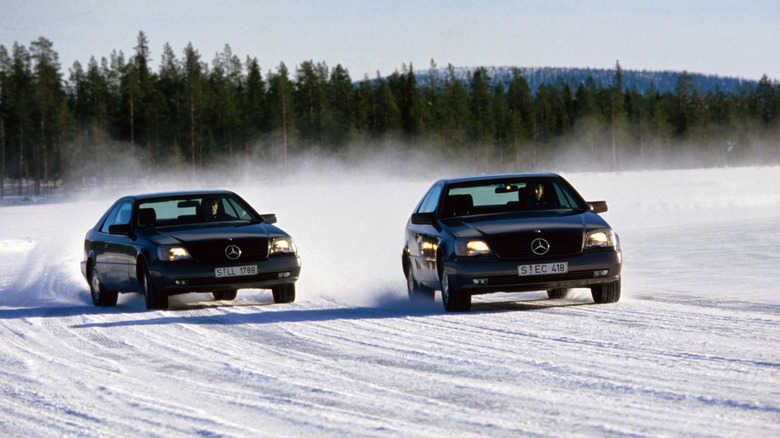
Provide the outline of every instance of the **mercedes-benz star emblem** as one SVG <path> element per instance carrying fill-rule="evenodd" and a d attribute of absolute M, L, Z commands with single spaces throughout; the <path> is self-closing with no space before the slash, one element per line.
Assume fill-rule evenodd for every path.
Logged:
<path fill-rule="evenodd" d="M 542 255 L 546 254 L 549 250 L 550 246 L 549 242 L 542 238 L 538 238 L 533 240 L 531 244 L 531 248 L 534 254 L 538 255 Z"/>
<path fill-rule="evenodd" d="M 225 248 L 225 254 L 228 259 L 234 260 L 238 259 L 241 255 L 241 250 L 238 246 L 234 245 L 230 245 Z"/>

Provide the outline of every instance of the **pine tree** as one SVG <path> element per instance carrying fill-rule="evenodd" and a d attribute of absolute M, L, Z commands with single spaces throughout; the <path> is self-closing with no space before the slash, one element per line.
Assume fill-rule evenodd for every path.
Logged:
<path fill-rule="evenodd" d="M 777 96 L 777 91 L 765 73 L 760 80 L 756 88 L 756 96 L 760 104 L 761 111 L 756 116 L 766 125 L 770 125 L 778 116 L 780 98 Z"/>
<path fill-rule="evenodd" d="M 376 137 L 383 137 L 389 134 L 395 134 L 401 130 L 401 112 L 394 95 L 387 80 L 383 79 L 378 74 L 374 84 L 374 107 L 372 117 L 373 121 L 372 126 L 372 134 Z"/>
<path fill-rule="evenodd" d="M 5 47 L 0 44 L 0 199 L 4 198 L 6 173 L 6 127 L 9 122 L 9 100 L 11 65 L 11 60 Z"/>
<path fill-rule="evenodd" d="M 431 60 L 430 67 L 428 71 L 428 82 L 422 87 L 420 108 L 421 116 L 421 134 L 427 141 L 430 149 L 436 143 L 441 132 L 444 128 L 444 105 L 439 74 L 435 61 Z"/>
<path fill-rule="evenodd" d="M 33 114 L 32 110 L 34 91 L 30 52 L 25 47 L 14 43 L 10 75 L 7 75 L 9 92 L 8 99 L 9 122 L 12 127 L 8 132 L 9 144 L 16 145 L 16 155 L 15 160 L 16 168 L 12 175 L 19 180 L 17 193 L 20 197 L 23 192 L 23 184 L 29 177 L 29 167 L 28 163 L 31 159 L 31 139 Z"/>
<path fill-rule="evenodd" d="M 280 63 L 276 73 L 270 73 L 268 79 L 269 86 L 268 99 L 269 120 L 271 132 L 274 138 L 278 135 L 281 146 L 281 157 L 284 164 L 286 165 L 295 133 L 294 128 L 296 124 L 295 111 L 293 104 L 293 91 L 294 85 L 290 79 L 287 68 L 284 63 Z"/>
<path fill-rule="evenodd" d="M 354 86 L 347 70 L 339 64 L 332 69 L 327 86 L 328 105 L 330 109 L 326 124 L 326 138 L 327 142 L 332 148 L 339 149 L 348 143 L 352 135 L 353 117 L 353 106 Z"/>
<path fill-rule="evenodd" d="M 35 194 L 41 194 L 41 182 L 46 184 L 59 177 L 59 166 L 61 162 L 60 142 L 64 134 L 65 124 L 64 112 L 66 103 L 57 52 L 53 51 L 53 43 L 42 37 L 31 44 L 31 51 L 35 64 L 36 113 L 37 137 L 33 151 L 35 186 Z"/>
<path fill-rule="evenodd" d="M 315 64 L 312 60 L 301 63 L 297 71 L 294 95 L 298 114 L 297 127 L 301 140 L 307 141 L 313 144 L 320 143 L 323 139 L 324 126 L 329 110 L 326 83 L 328 79 L 328 68 L 324 63 Z"/>
<path fill-rule="evenodd" d="M 183 109 L 185 90 L 183 69 L 171 47 L 167 42 L 164 46 L 161 61 L 157 88 L 161 99 L 160 111 L 161 137 L 159 151 L 163 160 L 175 163 L 184 162 L 186 158 L 181 146 L 186 144 L 184 140 L 185 113 Z"/>
<path fill-rule="evenodd" d="M 512 72 L 512 77 L 507 90 L 508 109 L 511 115 L 511 141 L 514 151 L 516 169 L 521 169 L 523 162 L 522 158 L 523 154 L 523 150 L 528 139 L 528 130 L 533 129 L 533 121 L 532 116 L 533 112 L 530 86 L 519 69 L 515 68 Z"/>
<path fill-rule="evenodd" d="M 133 110 L 131 135 L 133 144 L 137 143 L 144 146 L 149 156 L 157 155 L 154 146 L 156 128 L 159 123 L 157 104 L 159 103 L 158 92 L 154 85 L 156 77 L 148 68 L 151 57 L 147 38 L 143 32 L 139 32 L 135 53 L 131 61 L 135 82 L 130 88 L 134 95 Z"/>
<path fill-rule="evenodd" d="M 623 75 L 618 61 L 616 64 L 616 71 L 614 76 L 613 83 L 609 90 L 610 100 L 610 120 L 613 169 L 617 169 L 617 139 L 622 128 L 624 114 Z"/>
<path fill-rule="evenodd" d="M 214 98 L 210 100 L 211 107 L 210 112 L 213 118 L 211 125 L 218 152 L 224 152 L 231 162 L 234 158 L 234 149 L 237 136 L 236 126 L 240 125 L 238 109 L 240 97 L 242 90 L 241 63 L 232 53 L 230 46 L 226 44 L 222 52 L 217 54 L 212 63 L 213 67 L 209 75 L 209 86 Z"/>
<path fill-rule="evenodd" d="M 256 141 L 262 133 L 268 132 L 266 99 L 266 86 L 262 76 L 260 67 L 256 58 L 248 58 L 246 62 L 247 69 L 246 88 L 243 107 L 243 117 L 245 129 L 244 140 L 244 154 L 248 157 L 250 153 L 249 147 L 250 143 Z"/>
<path fill-rule="evenodd" d="M 450 64 L 448 67 L 448 75 L 444 85 L 446 89 L 447 97 L 446 95 L 445 129 L 447 141 L 456 153 L 460 153 L 464 152 L 467 139 L 467 128 L 471 116 L 469 106 L 470 97 L 468 91 L 462 82 L 456 77 L 454 67 Z"/>
<path fill-rule="evenodd" d="M 675 88 L 678 105 L 676 109 L 675 120 L 676 130 L 678 135 L 683 136 L 687 133 L 690 127 L 692 114 L 694 85 L 692 77 L 684 70 L 679 77 Z"/>
<path fill-rule="evenodd" d="M 396 94 L 401 114 L 401 122 L 405 136 L 410 140 L 415 138 L 420 133 L 419 104 L 419 100 L 417 97 L 417 81 L 414 72 L 413 65 L 410 63 L 408 70 L 404 68 L 405 72 L 400 77 L 400 88 Z"/>
<path fill-rule="evenodd" d="M 495 140 L 498 154 L 496 158 L 499 164 L 505 164 L 507 156 L 512 157 L 514 149 L 511 141 L 514 121 L 512 117 L 512 113 L 509 110 L 509 106 L 504 84 L 500 81 L 492 86 L 491 97 L 495 122 Z"/>
<path fill-rule="evenodd" d="M 473 73 L 470 83 L 470 115 L 469 138 L 473 142 L 472 151 L 472 158 L 475 163 L 481 161 L 484 168 L 487 168 L 492 152 L 492 140 L 495 136 L 495 119 L 491 100 L 490 85 L 491 78 L 488 75 L 484 67 L 480 67 Z"/>
<path fill-rule="evenodd" d="M 199 54 L 190 43 L 185 49 L 184 53 L 183 70 L 185 86 L 185 103 L 188 113 L 185 125 L 188 126 L 188 137 L 190 164 L 193 170 L 202 163 L 202 127 L 201 129 L 202 107 L 204 102 L 203 87 L 203 67 L 201 63 Z"/>
<path fill-rule="evenodd" d="M 371 115 L 374 104 L 372 85 L 367 75 L 354 87 L 353 108 L 353 114 L 354 126 L 357 131 L 361 133 L 369 133 L 371 126 Z"/>

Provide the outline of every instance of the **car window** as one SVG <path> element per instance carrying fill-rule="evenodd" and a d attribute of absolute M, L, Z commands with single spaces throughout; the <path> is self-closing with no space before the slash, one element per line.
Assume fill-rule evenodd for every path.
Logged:
<path fill-rule="evenodd" d="M 120 224 L 124 225 L 129 224 L 132 216 L 132 201 L 127 201 L 120 204 L 119 210 L 115 219 L 114 224 Z"/>
<path fill-rule="evenodd" d="M 238 203 L 235 199 L 231 198 L 226 198 L 223 200 L 223 204 L 222 208 L 225 214 L 235 219 L 244 220 L 252 220 L 252 215 L 245 207 Z"/>
<path fill-rule="evenodd" d="M 229 221 L 252 221 L 256 219 L 250 209 L 234 197 L 227 195 L 188 195 L 183 197 L 147 200 L 139 204 L 139 212 L 146 210 L 143 224 L 139 213 L 139 227 L 143 228 L 152 226 L 157 227 L 171 226 L 198 223 L 215 223 Z M 153 223 L 148 220 L 154 218 Z M 150 209 L 153 213 L 148 212 Z"/>
<path fill-rule="evenodd" d="M 174 199 L 155 202 L 144 202 L 139 205 L 139 210 L 145 209 L 149 209 L 153 210 L 157 221 L 163 221 L 170 220 L 174 221 L 181 215 L 192 215 L 194 218 L 196 214 L 196 204 L 179 206 L 179 200 Z"/>
<path fill-rule="evenodd" d="M 119 210 L 119 205 L 116 205 L 111 211 L 102 225 L 100 229 L 100 231 L 104 233 L 108 233 L 108 228 L 113 222 Z"/>
<path fill-rule="evenodd" d="M 418 213 L 430 213 L 434 212 L 438 204 L 439 198 L 443 188 L 442 184 L 437 184 L 433 187 L 432 187 L 423 199 L 417 212 Z"/>
<path fill-rule="evenodd" d="M 502 181 L 457 183 L 449 188 L 442 205 L 442 218 L 517 211 L 575 209 L 581 208 L 575 197 L 559 179 L 553 178 L 536 177 L 527 179 L 510 179 Z"/>
<path fill-rule="evenodd" d="M 109 226 L 120 224 L 124 225 L 129 224 L 132 216 L 132 201 L 124 201 L 116 206 L 109 215 L 100 230 L 102 233 L 108 233 Z"/>

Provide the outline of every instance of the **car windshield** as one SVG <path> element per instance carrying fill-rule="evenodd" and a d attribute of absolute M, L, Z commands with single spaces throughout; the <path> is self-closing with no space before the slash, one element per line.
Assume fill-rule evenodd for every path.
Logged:
<path fill-rule="evenodd" d="M 190 195 L 172 198 L 151 199 L 139 202 L 136 217 L 137 228 L 164 227 L 191 224 L 241 221 L 254 221 L 258 220 L 249 208 L 237 199 L 229 195 L 217 194 L 218 195 Z"/>
<path fill-rule="evenodd" d="M 485 214 L 526 211 L 567 210 L 576 210 L 585 208 L 568 186 L 559 179 L 538 177 L 534 178 L 519 179 L 515 178 L 504 180 L 487 182 L 483 181 L 462 182 L 451 185 L 448 189 L 442 203 L 440 218 Z"/>

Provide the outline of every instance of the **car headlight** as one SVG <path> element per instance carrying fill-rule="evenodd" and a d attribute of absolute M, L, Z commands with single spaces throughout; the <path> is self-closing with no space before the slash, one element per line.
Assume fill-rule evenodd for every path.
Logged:
<path fill-rule="evenodd" d="M 270 255 L 279 254 L 292 254 L 296 253 L 296 247 L 292 238 L 290 237 L 282 237 L 273 239 L 270 243 Z"/>
<path fill-rule="evenodd" d="M 588 233 L 586 243 L 586 248 L 612 248 L 619 249 L 619 243 L 617 235 L 610 229 L 598 229 L 600 230 L 595 230 Z"/>
<path fill-rule="evenodd" d="M 158 256 L 160 260 L 168 262 L 180 261 L 187 260 L 191 260 L 192 258 L 188 251 L 185 248 L 176 246 L 162 246 L 158 248 Z"/>
<path fill-rule="evenodd" d="M 490 248 L 485 241 L 477 240 L 459 240 L 456 244 L 455 251 L 456 255 L 461 256 L 474 256 L 487 254 L 491 254 L 492 252 Z"/>

